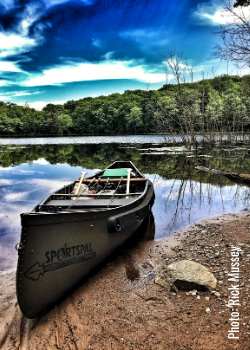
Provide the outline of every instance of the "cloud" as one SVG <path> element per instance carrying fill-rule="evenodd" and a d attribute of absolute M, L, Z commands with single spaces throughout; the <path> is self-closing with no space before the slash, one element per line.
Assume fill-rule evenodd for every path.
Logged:
<path fill-rule="evenodd" d="M 168 44 L 169 42 L 168 35 L 167 31 L 157 27 L 157 31 L 153 29 L 147 28 L 138 28 L 134 30 L 130 30 L 122 31 L 119 34 L 120 37 L 124 39 L 128 39 L 134 41 L 141 46 L 145 47 L 148 51 L 148 46 L 158 46 L 160 47 Z"/>
<path fill-rule="evenodd" d="M 102 47 L 100 39 L 92 38 L 92 45 L 98 47 Z"/>
<path fill-rule="evenodd" d="M 67 102 L 67 100 L 63 100 L 57 101 L 51 100 L 46 102 L 44 101 L 39 101 L 28 103 L 28 106 L 31 108 L 33 108 L 37 110 L 42 110 L 47 104 L 52 103 L 56 105 L 59 104 L 63 104 Z M 20 104 L 23 106 L 27 103 L 22 103 L 24 104 Z"/>
<path fill-rule="evenodd" d="M 12 91 L 10 92 L 5 92 L 5 95 L 0 95 L 0 101 L 3 101 L 10 100 L 16 97 L 27 96 L 31 96 L 39 94 L 45 92 L 43 91 Z M 1 61 L 0 63 L 0 68 L 1 66 Z M 5 85 L 7 84 L 2 84 Z"/>
<path fill-rule="evenodd" d="M 248 7 L 239 8 L 233 8 L 233 14 L 223 8 L 220 3 L 215 0 L 210 1 L 205 3 L 198 3 L 196 10 L 192 13 L 192 17 L 196 20 L 198 20 L 200 24 L 217 26 L 222 24 L 223 25 L 232 23 L 241 21 L 236 16 L 245 17 L 248 21 L 250 18 L 250 11 Z"/>
<path fill-rule="evenodd" d="M 15 55 L 28 51 L 30 48 L 35 46 L 36 44 L 35 40 L 18 34 L 1 32 L 0 35 L 0 57 L 5 57 L 13 55 Z"/>
<path fill-rule="evenodd" d="M 97 63 L 86 62 L 77 64 L 73 63 L 66 65 L 57 66 L 43 71 L 43 75 L 35 77 L 23 82 L 22 85 L 27 86 L 36 86 L 60 84 L 69 82 L 97 80 L 120 79 L 135 79 L 146 82 L 149 81 L 152 83 L 161 82 L 165 80 L 165 75 L 157 73 L 154 70 L 148 71 L 147 66 L 135 60 L 120 61 L 112 60 L 104 60 Z"/>
<path fill-rule="evenodd" d="M 45 107 L 47 104 L 47 102 L 41 101 L 35 101 L 37 102 L 29 103 L 28 104 L 30 108 L 33 108 L 37 110 L 42 110 L 44 106 Z M 26 104 L 23 104 L 25 103 L 21 104 L 23 106 Z"/>
<path fill-rule="evenodd" d="M 50 164 L 48 161 L 43 158 L 39 158 L 39 159 L 33 161 L 32 163 L 40 164 L 41 165 L 45 165 Z"/>
<path fill-rule="evenodd" d="M 22 72 L 22 70 L 16 66 L 16 64 L 12 62 L 4 61 L 0 61 L 0 71 L 11 72 Z"/>
<path fill-rule="evenodd" d="M 35 173 L 35 171 L 23 170 L 17 169 L 13 167 L 8 167 L 4 168 L 0 168 L 0 172 L 3 171 L 9 171 L 13 174 L 24 175 L 33 175 L 31 174 Z"/>
<path fill-rule="evenodd" d="M 152 39 L 156 37 L 158 37 L 159 33 L 160 32 L 152 30 L 146 29 L 144 29 L 140 28 L 142 29 L 129 30 L 120 32 L 119 35 L 120 36 L 126 38 L 132 38 L 136 40 L 140 40 L 141 38 L 145 38 Z"/>
<path fill-rule="evenodd" d="M 0 86 L 8 86 L 9 84 L 9 82 L 8 81 L 3 79 L 4 80 L 0 80 Z"/>
<path fill-rule="evenodd" d="M 0 95 L 0 101 L 5 101 L 11 99 L 9 97 L 2 95 Z"/>
<path fill-rule="evenodd" d="M 68 2 L 71 0 L 46 0 L 46 4 L 49 8 L 51 6 L 60 5 Z M 79 0 L 86 5 L 92 5 L 95 1 L 93 0 Z"/>
<path fill-rule="evenodd" d="M 10 10 L 15 6 L 15 1 L 13 0 L 2 0 L 2 4 L 8 12 Z"/>
<path fill-rule="evenodd" d="M 30 95 L 35 95 L 45 92 L 43 91 L 36 91 L 32 92 L 22 91 L 18 91 L 20 92 L 15 92 L 13 95 L 13 97 L 16 97 Z"/>
<path fill-rule="evenodd" d="M 42 44 L 44 40 L 43 35 L 43 31 L 50 23 L 38 23 L 38 21 L 43 15 L 45 13 L 44 2 L 41 0 L 32 1 L 28 0 L 24 1 L 18 0 L 14 1 L 10 0 L 4 0 L 1 8 L 0 4 L 0 59 L 16 56 L 29 52 L 35 47 Z M 6 71 L 20 71 L 11 69 L 7 65 Z M 11 64 L 16 67 L 18 61 L 17 59 L 16 63 Z M 0 63 L 3 67 L 3 62 Z"/>
<path fill-rule="evenodd" d="M 31 179 L 30 183 L 32 188 L 32 185 L 33 183 L 36 189 L 41 189 L 44 191 L 49 192 L 53 192 L 58 189 L 71 183 L 69 182 L 68 182 L 60 180 L 42 179 Z"/>
<path fill-rule="evenodd" d="M 29 192 L 22 192 L 18 193 L 11 193 L 6 195 L 5 197 L 5 201 L 11 202 L 14 201 L 22 201 L 31 193 Z"/>
<path fill-rule="evenodd" d="M 10 185 L 12 182 L 10 180 L 6 179 L 0 179 L 0 184 L 3 185 Z"/>

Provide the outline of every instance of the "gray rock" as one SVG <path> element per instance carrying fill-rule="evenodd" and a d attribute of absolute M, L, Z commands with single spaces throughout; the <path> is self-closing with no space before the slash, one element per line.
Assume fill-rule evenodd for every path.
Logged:
<path fill-rule="evenodd" d="M 162 271 L 157 275 L 155 279 L 155 283 L 163 287 L 169 291 L 178 291 L 178 289 L 187 290 L 191 290 L 195 289 L 200 290 L 213 290 L 216 288 L 217 282 L 216 278 L 213 275 L 208 269 L 199 263 L 187 260 L 183 260 L 171 264 L 167 266 L 163 267 Z"/>

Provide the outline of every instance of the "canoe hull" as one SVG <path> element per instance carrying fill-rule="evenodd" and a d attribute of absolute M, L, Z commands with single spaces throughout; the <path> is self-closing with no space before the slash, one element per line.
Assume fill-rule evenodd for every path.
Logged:
<path fill-rule="evenodd" d="M 75 185 L 71 184 L 66 188 L 62 188 L 37 205 L 32 212 L 21 214 L 22 233 L 18 249 L 18 261 L 16 282 L 17 298 L 21 309 L 24 315 L 29 318 L 37 317 L 44 310 L 54 303 L 87 275 L 135 232 L 150 212 L 154 201 L 154 193 L 153 184 L 140 173 L 131 162 L 114 162 L 109 168 L 114 169 L 126 167 L 132 168 L 136 175 L 135 191 L 128 195 L 117 195 L 122 198 L 112 197 L 108 198 L 102 197 L 102 191 L 93 199 L 77 198 L 81 200 L 71 200 L 67 197 Z M 97 172 L 98 177 L 103 175 Z M 103 193 L 105 191 L 106 185 L 104 185 Z"/>
<path fill-rule="evenodd" d="M 25 228 L 25 251 L 23 251 L 25 258 L 20 264 L 17 274 L 17 282 L 19 290 L 18 297 L 19 304 L 25 316 L 29 318 L 33 318 L 73 287 L 82 277 L 86 275 L 106 258 L 134 232 L 139 226 L 141 221 L 126 229 L 115 233 L 110 233 L 104 229 L 106 225 L 106 219 L 98 219 L 92 226 L 88 221 L 84 222 L 77 222 L 73 224 L 68 223 L 60 225 L 47 225 L 45 231 L 43 226 L 29 227 Z M 33 232 L 35 228 L 36 235 L 34 240 Z"/>
<path fill-rule="evenodd" d="M 17 294 L 20 307 L 24 315 L 29 318 L 33 318 L 37 316 L 45 309 L 61 297 L 97 266 L 134 233 L 151 210 L 154 198 L 153 185 L 152 185 L 136 207 L 128 206 L 127 211 L 119 208 L 105 211 L 88 213 L 84 212 L 36 214 L 29 213 L 21 215 L 22 226 L 21 243 L 19 251 L 19 257 L 17 273 Z M 120 227 L 116 226 L 119 221 Z"/>

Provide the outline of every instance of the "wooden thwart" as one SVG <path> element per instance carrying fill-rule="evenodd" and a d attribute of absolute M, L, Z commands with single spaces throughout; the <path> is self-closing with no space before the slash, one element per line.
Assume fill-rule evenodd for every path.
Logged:
<path fill-rule="evenodd" d="M 103 198 L 111 198 L 112 196 L 117 197 L 123 197 L 136 196 L 141 195 L 141 193 L 137 193 L 121 194 L 113 194 L 113 195 L 102 193 L 101 194 L 97 193 L 95 194 L 87 194 L 77 195 L 77 198 L 85 197 L 89 197 L 98 198 L 96 197 Z M 76 197 L 75 194 L 58 194 L 54 193 L 56 194 L 50 195 L 53 196 L 70 197 Z"/>
<path fill-rule="evenodd" d="M 142 181 L 144 182 L 148 180 L 147 178 L 130 178 L 130 182 L 138 181 Z M 109 179 L 109 182 L 127 182 L 127 179 L 122 179 L 122 180 L 118 178 L 119 179 Z M 98 179 L 94 180 L 95 179 L 83 179 L 82 183 L 86 183 L 93 182 L 93 183 L 98 181 Z M 99 179 L 99 182 L 106 183 L 108 179 Z M 79 182 L 80 180 L 78 179 L 76 180 L 75 181 L 75 182 Z"/>

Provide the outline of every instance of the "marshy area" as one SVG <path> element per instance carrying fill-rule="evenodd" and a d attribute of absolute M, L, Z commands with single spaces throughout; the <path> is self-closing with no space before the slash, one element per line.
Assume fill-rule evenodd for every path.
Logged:
<path fill-rule="evenodd" d="M 137 349 L 235 349 L 248 349 L 249 330 L 249 269 L 250 225 L 249 218 L 250 194 L 248 185 L 233 182 L 222 176 L 198 170 L 197 166 L 239 173 L 250 174 L 250 145 L 247 134 L 244 140 L 238 137 L 237 142 L 225 142 L 213 147 L 206 143 L 198 142 L 189 147 L 184 147 L 180 136 L 175 138 L 175 143 L 170 144 L 161 136 L 75 137 L 31 139 L 2 139 L 0 149 L 0 252 L 0 280 L 1 316 L 0 344 L 3 349 Z M 155 199 L 151 217 L 132 238 L 64 300 L 60 300 L 57 306 L 37 319 L 30 321 L 22 316 L 16 302 L 15 291 L 15 274 L 17 254 L 14 248 L 20 237 L 20 213 L 30 211 L 41 200 L 55 190 L 79 177 L 81 171 L 86 171 L 89 176 L 116 160 L 131 160 L 142 173 L 154 183 Z M 216 291 L 197 291 L 193 293 L 166 291 L 153 281 L 162 266 L 184 259 L 200 262 L 210 270 L 218 280 Z M 240 340 L 228 339 L 231 309 L 227 306 L 229 294 L 230 249 L 233 244 L 241 249 L 240 292 Z"/>

